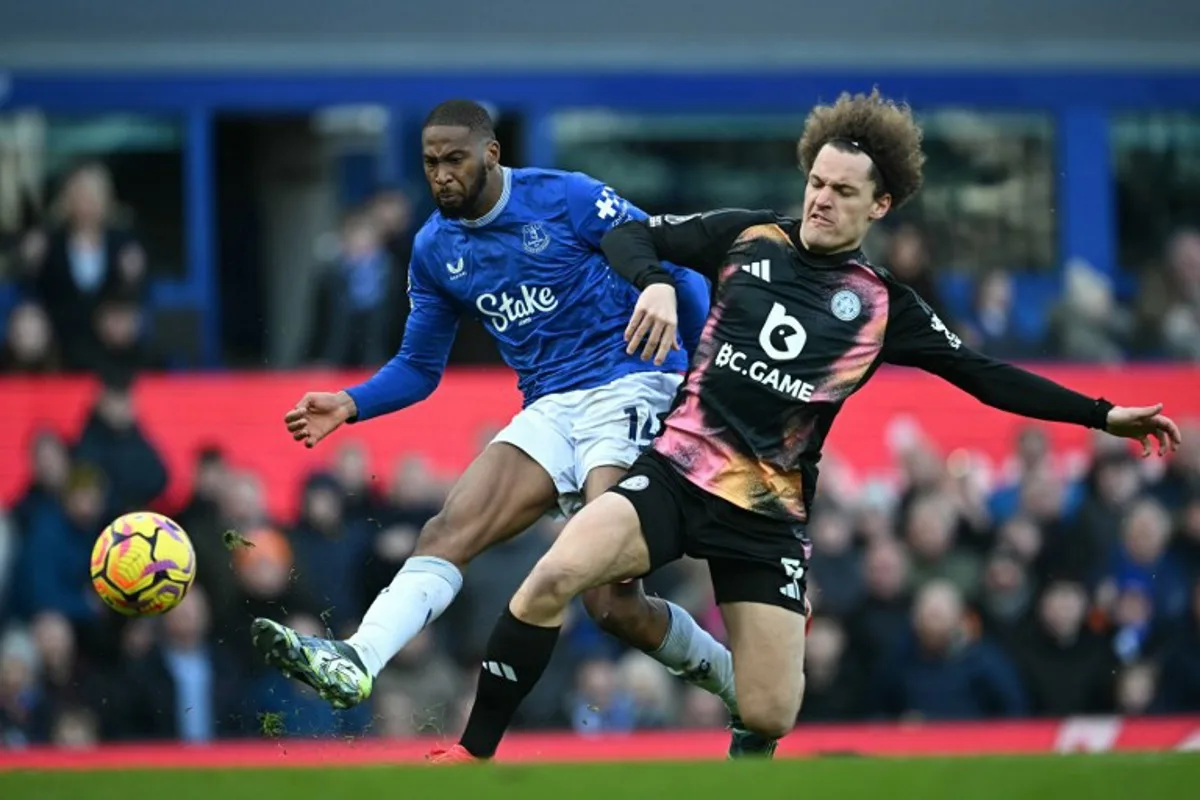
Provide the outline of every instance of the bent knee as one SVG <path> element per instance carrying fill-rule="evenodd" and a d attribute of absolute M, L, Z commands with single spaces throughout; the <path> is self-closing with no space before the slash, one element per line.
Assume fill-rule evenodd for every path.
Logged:
<path fill-rule="evenodd" d="M 544 558 L 534 568 L 523 584 L 517 595 L 527 602 L 536 600 L 557 605 L 564 606 L 581 593 L 586 586 L 586 575 L 584 571 L 565 561 Z"/>
<path fill-rule="evenodd" d="M 604 632 L 615 635 L 631 633 L 648 624 L 644 597 L 632 590 L 623 592 L 615 586 L 601 586 L 586 592 L 583 596 L 584 607 L 589 615 Z"/>
<path fill-rule="evenodd" d="M 740 719 L 745 728 L 765 738 L 774 740 L 784 738 L 795 726 L 801 704 L 801 697 L 772 696 L 765 694 L 761 696 L 739 696 L 738 703 Z"/>

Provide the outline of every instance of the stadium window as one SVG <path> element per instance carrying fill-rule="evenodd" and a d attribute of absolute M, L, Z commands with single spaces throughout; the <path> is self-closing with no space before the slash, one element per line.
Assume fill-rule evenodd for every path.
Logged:
<path fill-rule="evenodd" d="M 925 128 L 928 159 L 925 190 L 891 222 L 913 221 L 929 232 L 934 263 L 970 274 L 998 268 L 1035 271 L 1052 270 L 1057 264 L 1057 235 L 1054 213 L 1054 124 L 1050 115 L 940 109 L 918 114 Z M 601 176 L 646 210 L 686 212 L 721 206 L 772 207 L 784 211 L 794 209 L 803 194 L 803 178 L 795 169 L 795 141 L 803 125 L 803 116 L 664 116 L 620 114 L 602 111 L 570 111 L 557 114 L 554 126 L 559 166 Z"/>
<path fill-rule="evenodd" d="M 1200 225 L 1200 112 L 1123 113 L 1114 117 L 1112 128 L 1112 152 L 1117 188 L 1118 241 L 1121 266 L 1137 271 L 1156 266 L 1161 260 L 1164 242 L 1180 227 Z"/>
<path fill-rule="evenodd" d="M 96 161 L 103 166 L 111 179 L 115 200 L 114 217 L 118 226 L 130 228 L 145 249 L 149 275 L 182 278 L 185 274 L 183 222 L 183 123 L 177 118 L 137 114 L 49 115 L 30 110 L 0 114 L 0 173 L 6 174 L 0 193 L 0 235 L 16 235 L 34 225 L 56 225 L 56 201 L 66 179 L 77 165 Z"/>

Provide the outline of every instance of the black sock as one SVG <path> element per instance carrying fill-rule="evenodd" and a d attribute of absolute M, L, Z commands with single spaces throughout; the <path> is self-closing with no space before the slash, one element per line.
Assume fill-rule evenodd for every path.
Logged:
<path fill-rule="evenodd" d="M 469 753 L 481 759 L 493 756 L 520 704 L 539 680 L 551 658 L 560 631 L 560 627 L 548 628 L 535 626 L 518 620 L 506 606 L 489 639 L 479 681 L 474 705 L 460 743 Z"/>

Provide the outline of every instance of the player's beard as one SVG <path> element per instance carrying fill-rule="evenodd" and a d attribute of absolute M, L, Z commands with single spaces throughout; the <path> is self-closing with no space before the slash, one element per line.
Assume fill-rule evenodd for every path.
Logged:
<path fill-rule="evenodd" d="M 451 206 L 444 206 L 435 195 L 435 201 L 443 217 L 450 219 L 475 219 L 484 215 L 479 210 L 478 206 L 487 184 L 487 170 L 481 168 L 473 180 L 465 188 L 465 193 L 461 201 Z"/>

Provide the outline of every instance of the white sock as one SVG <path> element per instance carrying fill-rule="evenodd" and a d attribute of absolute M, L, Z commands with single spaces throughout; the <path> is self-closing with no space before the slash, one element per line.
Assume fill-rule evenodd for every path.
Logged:
<path fill-rule="evenodd" d="M 718 696 L 724 701 L 733 716 L 738 713 L 734 679 L 732 655 L 727 648 L 701 627 L 684 609 L 673 603 L 667 602 L 671 619 L 665 639 L 658 649 L 648 654 L 685 680 Z"/>
<path fill-rule="evenodd" d="M 346 641 L 356 650 L 373 677 L 377 676 L 391 659 L 428 624 L 440 616 L 461 590 L 463 581 L 462 573 L 450 562 L 435 557 L 415 556 L 409 558 L 388 587 L 381 591 L 367 611 L 357 632 Z"/>

